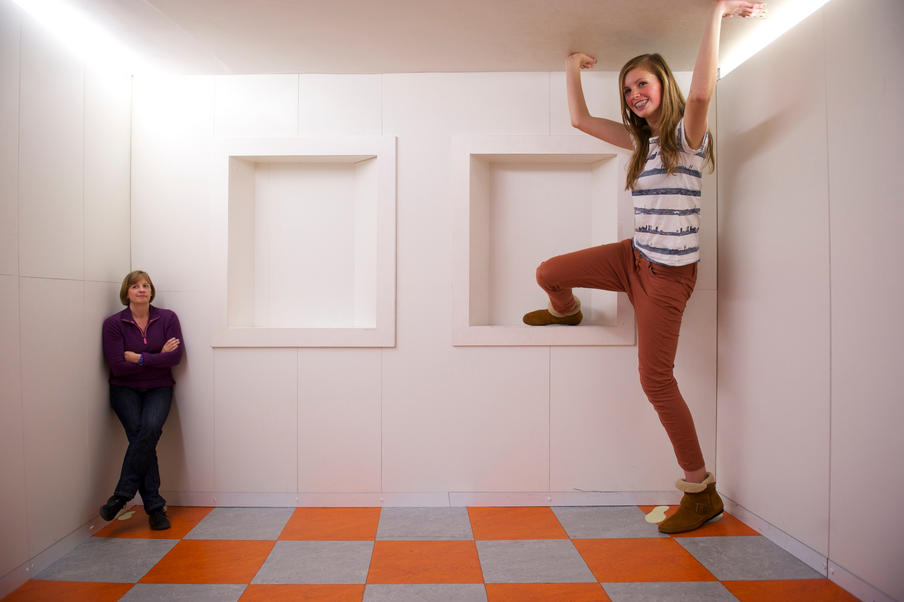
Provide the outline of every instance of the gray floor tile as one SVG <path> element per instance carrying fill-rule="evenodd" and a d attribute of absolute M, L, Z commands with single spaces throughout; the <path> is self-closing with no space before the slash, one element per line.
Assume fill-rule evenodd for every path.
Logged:
<path fill-rule="evenodd" d="M 487 598 L 484 584 L 439 584 L 437 585 L 367 585 L 365 591 L 364 602 L 486 602 Z"/>
<path fill-rule="evenodd" d="M 602 584 L 607 593 L 613 602 L 736 602 L 737 598 L 732 595 L 720 582 L 661 582 L 659 583 L 606 583 Z"/>
<path fill-rule="evenodd" d="M 570 537 L 576 539 L 629 538 L 656 537 L 667 537 L 659 532 L 657 525 L 646 522 L 644 512 L 636 506 L 614 506 L 612 507 L 553 507 L 553 511 Z"/>
<path fill-rule="evenodd" d="M 186 535 L 183 539 L 236 540 L 273 540 L 277 539 L 294 511 L 294 508 L 227 508 L 215 508 Z"/>
<path fill-rule="evenodd" d="M 486 583 L 548 583 L 595 582 L 594 576 L 570 540 L 513 540 L 509 541 L 476 541 L 480 561 Z"/>
<path fill-rule="evenodd" d="M 177 585 L 171 584 L 138 584 L 119 600 L 127 602 L 164 602 L 175 601 L 198 602 L 237 602 L 247 586 L 241 585 L 181 584 Z"/>
<path fill-rule="evenodd" d="M 816 579 L 824 577 L 807 565 L 764 537 L 760 536 L 733 536 L 721 537 L 674 538 L 719 580 L 749 580 Z"/>
<path fill-rule="evenodd" d="M 376 539 L 381 540 L 412 541 L 464 540 L 474 539 L 467 510 L 462 507 L 437 507 L 435 508 L 384 508 L 381 513 Z"/>
<path fill-rule="evenodd" d="M 273 549 L 251 583 L 258 584 L 365 584 L 373 551 L 373 541 L 277 541 Z"/>
<path fill-rule="evenodd" d="M 92 537 L 81 544 L 68 554 L 37 575 L 37 579 L 95 582 L 135 583 L 140 579 L 175 546 L 178 540 L 156 540 Z"/>

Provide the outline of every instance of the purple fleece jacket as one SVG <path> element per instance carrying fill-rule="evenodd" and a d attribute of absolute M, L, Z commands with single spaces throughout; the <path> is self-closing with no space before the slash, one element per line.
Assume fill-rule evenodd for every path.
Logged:
<path fill-rule="evenodd" d="M 167 386 L 171 386 L 175 383 L 170 369 L 181 361 L 185 345 L 178 318 L 173 311 L 150 306 L 148 325 L 143 335 L 128 308 L 105 319 L 102 330 L 103 352 L 111 373 L 109 383 L 143 389 Z M 126 361 L 124 357 L 125 350 L 143 354 L 144 358 L 141 366 Z M 173 351 L 161 353 L 162 346 L 173 336 L 181 341 L 179 347 Z"/>

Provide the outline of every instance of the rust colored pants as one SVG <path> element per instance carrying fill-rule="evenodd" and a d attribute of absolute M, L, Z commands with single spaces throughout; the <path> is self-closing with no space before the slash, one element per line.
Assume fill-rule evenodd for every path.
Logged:
<path fill-rule="evenodd" d="M 686 472 L 704 468 L 704 461 L 691 414 L 679 390 L 673 371 L 682 316 L 695 284 L 697 275 L 697 263 L 676 267 L 651 263 L 636 251 L 629 240 L 590 248 L 551 258 L 537 268 L 537 283 L 548 293 L 553 308 L 560 313 L 569 313 L 574 307 L 573 287 L 582 287 L 625 292 L 633 305 L 637 321 L 639 371 L 642 388 L 656 411 L 672 443 L 679 464 Z"/>

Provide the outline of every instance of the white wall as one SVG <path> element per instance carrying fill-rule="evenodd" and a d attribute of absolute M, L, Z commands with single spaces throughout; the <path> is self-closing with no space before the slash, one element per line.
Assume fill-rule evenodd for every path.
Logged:
<path fill-rule="evenodd" d="M 324 503 L 449 503 L 449 492 L 668 491 L 679 471 L 667 439 L 637 380 L 635 347 L 516 348 L 456 348 L 452 346 L 452 201 L 449 194 L 453 136 L 472 134 L 580 134 L 569 126 L 562 73 L 494 73 L 490 74 L 411 74 L 343 76 L 307 75 L 135 78 L 133 121 L 133 263 L 150 271 L 159 289 L 161 303 L 178 311 L 185 329 L 187 359 L 177 376 L 177 409 L 160 443 L 164 486 L 179 499 L 207 503 L 271 494 L 274 502 Z M 222 138 L 320 136 L 339 134 L 398 136 L 397 347 L 388 349 L 211 349 L 209 345 L 210 283 L 209 220 L 215 179 L 223 172 L 213 151 Z M 695 414 L 706 456 L 713 459 L 715 424 L 715 179 L 704 198 L 706 249 L 698 286 L 687 311 L 677 367 L 679 381 Z M 588 73 L 584 80 L 594 112 L 617 117 L 618 101 L 615 73 Z"/>
<path fill-rule="evenodd" d="M 904 527 L 888 521 L 904 495 L 904 473 L 894 459 L 904 457 L 904 441 L 899 427 L 904 421 L 904 393 L 896 378 L 901 369 L 904 316 L 901 309 L 904 292 L 904 270 L 900 262 L 900 242 L 904 216 L 899 176 L 900 139 L 904 138 L 904 119 L 899 108 L 904 97 L 904 36 L 904 4 L 894 0 L 873 1 L 867 10 L 854 0 L 835 1 L 825 8 L 827 117 L 831 243 L 832 369 L 830 559 L 901 601 L 904 597 L 904 576 L 900 570 L 904 559 Z"/>
<path fill-rule="evenodd" d="M 893 376 L 899 369 L 904 322 L 899 308 L 904 286 L 897 248 L 904 219 L 895 173 L 904 129 L 899 107 L 904 85 L 900 61 L 904 48 L 900 34 L 904 7 L 898 0 L 873 1 L 835 0 L 720 82 L 718 104 L 721 141 L 719 157 L 719 293 L 718 468 L 722 490 L 741 505 L 829 559 L 830 569 L 858 578 L 896 599 L 904 599 L 902 528 L 891 517 L 904 493 L 904 473 L 896 466 L 904 451 L 898 427 L 904 414 L 901 391 Z"/>
<path fill-rule="evenodd" d="M 108 404 L 105 372 L 100 349 L 100 322 L 118 308 L 118 282 L 129 268 L 129 233 L 130 77 L 95 74 L 65 52 L 8 1 L 0 5 L 0 199 L 0 411 L 0 576 L 6 575 L 86 523 L 112 490 L 125 440 Z"/>

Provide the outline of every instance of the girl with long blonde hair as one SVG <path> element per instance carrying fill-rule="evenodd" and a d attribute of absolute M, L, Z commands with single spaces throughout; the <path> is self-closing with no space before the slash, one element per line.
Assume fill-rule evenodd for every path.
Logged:
<path fill-rule="evenodd" d="M 580 70 L 592 68 L 597 59 L 581 52 L 569 55 L 566 61 L 566 84 L 572 126 L 614 145 L 633 151 L 627 170 L 626 188 L 631 190 L 634 209 L 634 235 L 631 239 L 558 256 L 543 262 L 537 269 L 537 282 L 549 296 L 549 307 L 525 314 L 523 322 L 535 326 L 555 324 L 578 325 L 582 319 L 579 300 L 571 293 L 575 286 L 625 292 L 634 306 L 637 323 L 639 370 L 642 387 L 667 432 L 684 475 L 676 484 L 683 495 L 679 509 L 659 525 L 660 532 L 676 533 L 694 530 L 721 514 L 724 505 L 716 490 L 714 476 L 707 471 L 691 414 L 672 374 L 682 315 L 696 282 L 699 257 L 700 201 L 703 167 L 714 166 L 712 137 L 707 128 L 707 114 L 717 77 L 718 51 L 722 18 L 734 16 L 749 17 L 761 11 L 765 3 L 733 0 L 714 1 L 699 50 L 687 99 L 683 96 L 665 60 L 659 54 L 644 54 L 626 62 L 619 75 L 622 123 L 589 115 L 581 85 Z"/>

